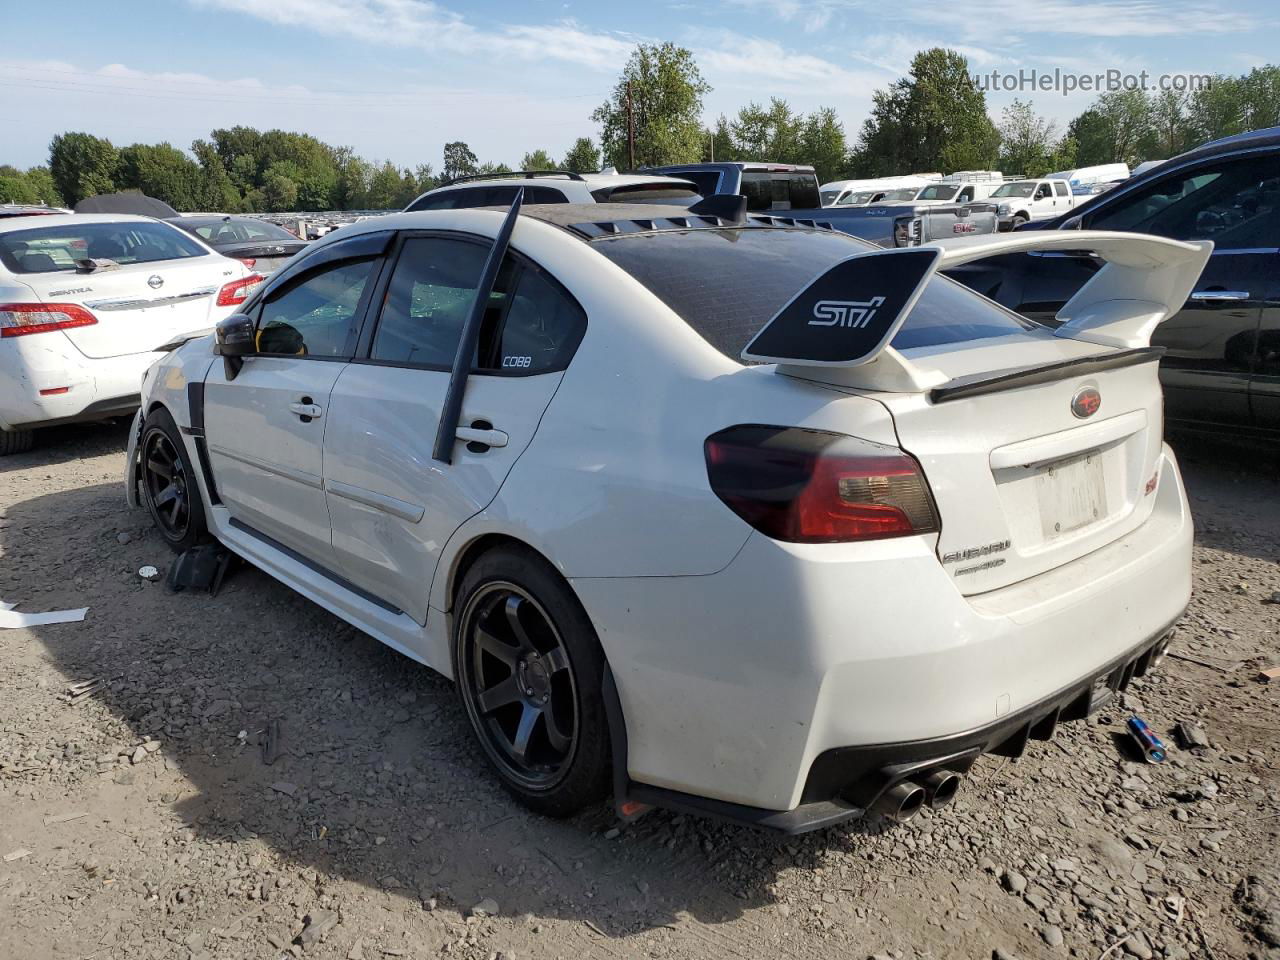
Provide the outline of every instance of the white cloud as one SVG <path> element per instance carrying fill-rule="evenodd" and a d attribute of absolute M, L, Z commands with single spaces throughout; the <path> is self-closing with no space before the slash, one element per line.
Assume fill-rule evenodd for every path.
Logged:
<path fill-rule="evenodd" d="M 1232 33 L 1250 30 L 1257 25 L 1256 18 L 1196 0 L 989 0 L 978 8 L 967 8 L 943 15 L 935 0 L 901 0 L 889 12 L 879 0 L 757 0 L 729 0 L 733 5 L 769 14 L 781 20 L 817 30 L 840 18 L 846 25 L 871 19 L 882 20 L 890 13 L 894 21 L 904 20 L 936 28 L 940 20 L 967 38 L 988 37 L 1016 38 L 1021 34 L 1052 34 L 1116 38 L 1133 37 L 1193 36 L 1204 33 Z"/>
<path fill-rule="evenodd" d="M 334 36 L 348 37 L 375 43 L 458 54 L 517 58 L 525 60 L 556 60 L 601 70 L 616 70 L 633 49 L 635 39 L 618 33 L 585 30 L 571 19 L 545 25 L 496 25 L 483 31 L 458 14 L 427 0 L 194 0 L 198 4 L 250 16 L 283 26 L 297 26 Z"/>

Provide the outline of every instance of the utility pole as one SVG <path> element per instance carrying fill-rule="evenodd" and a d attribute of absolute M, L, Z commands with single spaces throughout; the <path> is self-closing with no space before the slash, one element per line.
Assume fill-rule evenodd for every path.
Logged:
<path fill-rule="evenodd" d="M 709 131 L 710 155 L 710 162 L 715 163 L 715 158 L 714 152 L 715 146 L 715 135 L 714 131 Z"/>
<path fill-rule="evenodd" d="M 628 171 L 634 171 L 636 167 L 635 154 L 635 132 L 632 99 L 632 83 L 627 80 L 626 89 L 627 140 L 628 146 Z"/>

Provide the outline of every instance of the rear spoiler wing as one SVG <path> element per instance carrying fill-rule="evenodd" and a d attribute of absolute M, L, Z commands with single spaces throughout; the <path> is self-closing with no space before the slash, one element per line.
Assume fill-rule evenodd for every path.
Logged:
<path fill-rule="evenodd" d="M 940 372 L 923 369 L 889 345 L 935 272 L 997 255 L 1030 252 L 1089 252 L 1104 261 L 1102 268 L 1058 311 L 1056 336 L 1124 349 L 1148 348 L 1155 327 L 1183 307 L 1214 248 L 1211 241 L 1182 242 L 1148 235 L 1107 231 L 1031 231 L 1017 234 L 971 236 L 918 247 L 870 252 L 845 259 L 819 276 L 788 302 L 757 334 L 741 353 L 744 360 L 778 363 L 780 369 L 825 367 L 824 380 L 852 387 L 899 392 L 922 392 L 948 381 Z M 791 371 L 813 379 L 813 370 Z"/>

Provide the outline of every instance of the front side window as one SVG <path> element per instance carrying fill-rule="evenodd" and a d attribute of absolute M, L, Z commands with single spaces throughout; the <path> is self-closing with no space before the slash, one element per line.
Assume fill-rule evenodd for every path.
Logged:
<path fill-rule="evenodd" d="M 443 237 L 415 237 L 406 239 L 393 273 L 371 351 L 372 360 L 444 370 L 452 367 L 464 324 L 470 312 L 489 248 L 487 244 Z M 585 329 L 585 316 L 579 306 L 538 268 L 509 254 L 501 269 L 483 319 L 474 367 L 476 371 L 526 375 L 564 369 Z"/>
<path fill-rule="evenodd" d="M 1280 246 L 1280 168 L 1273 156 L 1212 164 L 1173 174 L 1119 198 L 1095 211 L 1086 224 L 1090 229 L 1129 230 L 1180 240 L 1214 240 L 1216 250 L 1235 249 L 1274 248 Z"/>
<path fill-rule="evenodd" d="M 349 357 L 354 346 L 357 319 L 364 294 L 376 260 L 368 258 L 326 265 L 315 272 L 303 275 L 271 295 L 264 305 L 258 324 L 257 349 L 260 354 L 332 358 Z"/>
<path fill-rule="evenodd" d="M 108 260 L 121 265 L 167 261 L 210 255 L 207 250 L 181 231 L 166 224 L 139 221 L 135 222 L 96 222 L 74 223 L 0 233 L 0 259 L 10 271 L 20 274 L 47 273 L 77 270 L 76 261 L 85 259 Z"/>

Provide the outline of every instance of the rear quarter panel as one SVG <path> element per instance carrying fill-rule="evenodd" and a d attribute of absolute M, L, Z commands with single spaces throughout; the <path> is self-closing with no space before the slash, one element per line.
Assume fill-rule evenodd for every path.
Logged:
<path fill-rule="evenodd" d="M 773 366 L 746 367 L 722 355 L 628 274 L 576 240 L 557 265 L 539 257 L 578 298 L 588 315 L 588 330 L 528 449 L 516 464 L 492 506 L 466 529 L 466 540 L 492 530 L 514 534 L 544 552 L 569 577 L 680 576 L 710 574 L 727 566 L 752 530 L 717 498 L 708 485 L 703 443 L 710 434 L 736 423 L 800 425 L 852 434 L 885 443 L 895 442 L 890 419 L 879 403 L 773 373 Z M 661 242 L 640 236 L 629 242 Z"/>

